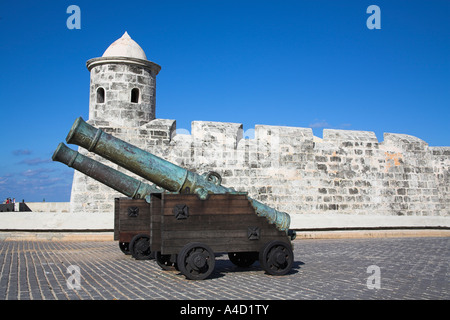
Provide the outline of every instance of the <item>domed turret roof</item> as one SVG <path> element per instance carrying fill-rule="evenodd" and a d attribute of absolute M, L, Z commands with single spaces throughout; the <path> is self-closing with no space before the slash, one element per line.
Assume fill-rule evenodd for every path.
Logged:
<path fill-rule="evenodd" d="M 122 37 L 117 40 L 110 45 L 104 53 L 102 57 L 122 57 L 135 58 L 145 60 L 147 60 L 146 54 L 142 48 L 129 36 L 127 32 L 125 32 Z"/>
<path fill-rule="evenodd" d="M 104 53 L 102 57 L 94 58 L 87 61 L 86 66 L 90 72 L 94 67 L 106 64 L 116 63 L 121 64 L 135 65 L 140 67 L 149 68 L 156 76 L 161 69 L 161 66 L 148 60 L 146 55 L 142 48 L 125 32 L 121 38 L 112 43 Z"/>

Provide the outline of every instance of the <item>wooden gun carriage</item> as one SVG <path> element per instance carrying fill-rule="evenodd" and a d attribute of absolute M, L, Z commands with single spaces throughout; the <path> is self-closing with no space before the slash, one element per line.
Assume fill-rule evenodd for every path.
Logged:
<path fill-rule="evenodd" d="M 159 265 L 164 269 L 175 267 L 189 279 L 205 279 L 214 271 L 216 253 L 227 253 L 231 261 L 238 266 L 247 267 L 259 260 L 261 267 L 268 273 L 274 275 L 284 275 L 291 270 L 294 258 L 291 240 L 295 239 L 295 232 L 289 229 L 290 219 L 289 215 L 269 207 L 249 197 L 244 193 L 222 186 L 220 175 L 214 172 L 200 175 L 177 166 L 95 128 L 78 118 L 67 136 L 66 141 L 83 147 L 123 167 L 158 186 L 147 184 L 70 149 L 61 143 L 51 159 L 59 161 L 97 180 L 129 197 L 115 199 L 114 238 L 124 253 L 129 253 L 136 259 L 147 259 L 154 257 Z"/>
<path fill-rule="evenodd" d="M 293 261 L 293 254 L 291 242 L 291 237 L 271 224 L 263 217 L 258 216 L 248 199 L 246 194 L 212 194 L 204 201 L 194 194 L 177 194 L 157 193 L 151 195 L 150 204 L 143 200 L 136 200 L 125 198 L 115 198 L 115 228 L 114 239 L 130 250 L 136 259 L 148 259 L 153 254 L 158 264 L 164 269 L 175 267 L 189 279 L 203 279 L 209 276 L 214 269 L 216 253 L 227 253 L 231 262 L 240 267 L 248 267 L 258 260 L 265 271 L 273 275 L 281 275 L 290 271 Z"/>

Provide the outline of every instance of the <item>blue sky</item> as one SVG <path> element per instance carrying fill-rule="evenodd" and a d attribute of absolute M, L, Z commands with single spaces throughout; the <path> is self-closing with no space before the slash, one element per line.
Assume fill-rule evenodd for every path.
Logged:
<path fill-rule="evenodd" d="M 18 201 L 69 201 L 73 170 L 51 160 L 52 153 L 65 137 L 75 119 L 80 116 L 87 120 L 89 105 L 89 73 L 85 65 L 88 59 L 101 56 L 108 46 L 126 31 L 145 51 L 148 59 L 162 66 L 157 82 L 156 114 L 158 118 L 176 119 L 178 128 L 190 130 L 192 121 L 198 120 L 242 123 L 245 131 L 258 124 L 309 127 L 321 138 L 323 128 L 374 131 L 380 142 L 385 132 L 410 134 L 424 140 L 431 146 L 450 146 L 449 122 L 450 90 L 450 1 L 378 1 L 263 0 L 191 1 L 48 1 L 4 1 L 0 3 L 1 63 L 0 88 L 1 127 L 0 200 L 13 196 Z M 381 29 L 368 30 L 366 23 L 369 16 L 365 9 L 373 4 L 381 8 Z M 81 8 L 81 29 L 69 30 L 66 25 L 69 15 L 65 10 L 72 4 Z"/>

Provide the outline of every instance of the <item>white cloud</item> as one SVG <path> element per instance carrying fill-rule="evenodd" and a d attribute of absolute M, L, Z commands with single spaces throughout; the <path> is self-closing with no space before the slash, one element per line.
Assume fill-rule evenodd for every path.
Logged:
<path fill-rule="evenodd" d="M 314 128 L 319 128 L 330 127 L 329 123 L 325 120 L 316 120 L 316 122 L 311 123 L 310 122 L 309 127 Z"/>
<path fill-rule="evenodd" d="M 14 156 L 18 156 L 29 155 L 32 153 L 30 150 L 26 149 L 16 149 L 18 150 L 13 150 L 12 153 Z"/>
<path fill-rule="evenodd" d="M 51 159 L 44 159 L 38 158 L 34 158 L 32 159 L 26 159 L 19 162 L 21 164 L 26 164 L 32 166 L 33 166 L 45 163 L 50 163 L 51 161 Z"/>

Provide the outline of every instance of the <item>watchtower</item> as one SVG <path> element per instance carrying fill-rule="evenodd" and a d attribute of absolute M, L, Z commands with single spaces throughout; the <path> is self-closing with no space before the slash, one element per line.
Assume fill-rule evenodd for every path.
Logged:
<path fill-rule="evenodd" d="M 90 74 L 90 88 L 89 121 L 106 121 L 109 125 L 121 127 L 138 127 L 149 122 L 155 118 L 156 76 L 162 67 L 148 60 L 142 48 L 125 32 L 123 36 L 110 45 L 101 57 L 88 60 L 86 64 Z"/>

